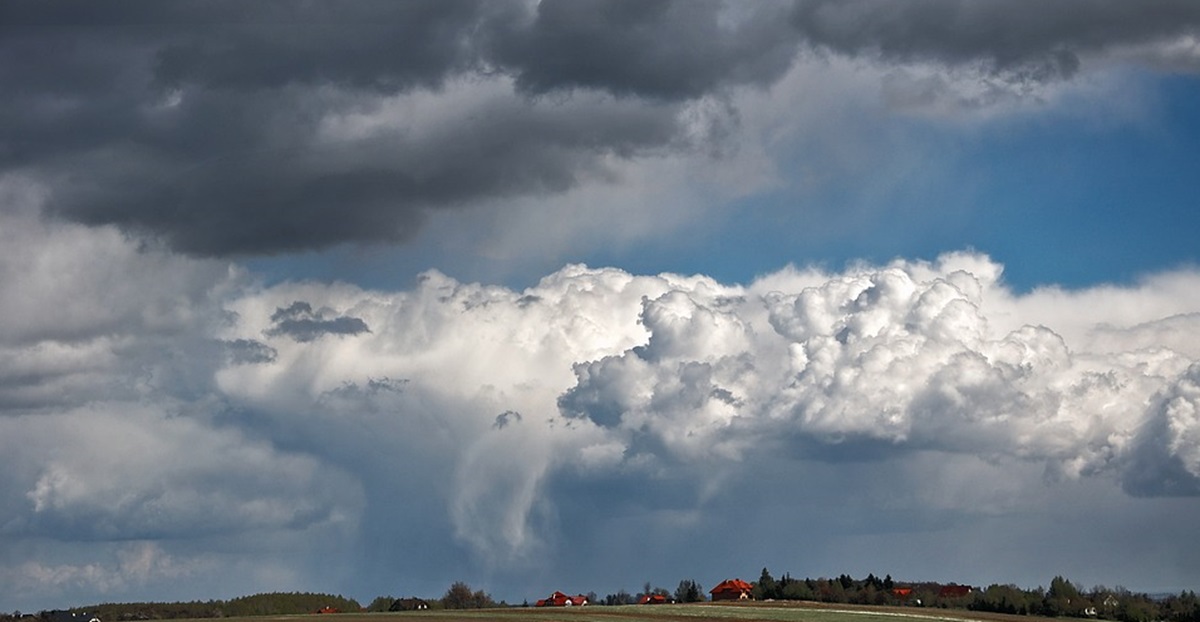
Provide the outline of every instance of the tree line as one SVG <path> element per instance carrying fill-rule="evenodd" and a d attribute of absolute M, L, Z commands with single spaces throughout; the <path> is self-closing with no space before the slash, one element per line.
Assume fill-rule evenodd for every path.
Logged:
<path fill-rule="evenodd" d="M 982 589 L 952 589 L 935 582 L 895 582 L 890 575 L 880 578 L 873 574 L 858 580 L 844 573 L 835 578 L 797 579 L 786 573 L 777 579 L 764 567 L 757 581 L 751 583 L 755 600 L 804 600 L 830 603 L 951 608 L 1022 615 L 1086 618 L 1124 622 L 1200 622 L 1200 598 L 1192 591 L 1156 597 L 1132 592 L 1121 587 L 1111 588 L 1099 586 L 1086 590 L 1058 575 L 1052 579 L 1048 588 L 1023 589 L 1013 585 L 994 584 Z M 438 599 L 399 598 L 379 595 L 364 608 L 356 600 L 338 595 L 305 592 L 256 594 L 225 601 L 217 600 L 168 603 L 103 604 L 69 610 L 99 617 L 104 622 L 132 622 L 143 620 L 232 617 L 313 613 L 326 609 L 344 612 L 371 611 L 376 612 L 406 610 L 418 603 L 431 609 L 477 609 L 511 606 L 503 600 L 497 602 L 486 591 L 473 589 L 465 582 L 457 581 Z M 701 584 L 691 579 L 681 580 L 673 592 L 646 582 L 635 595 L 623 590 L 601 597 L 593 592 L 586 594 L 590 605 L 637 605 L 645 596 L 658 595 L 677 603 L 703 602 L 708 597 Z M 28 622 L 32 619 L 51 622 L 51 612 L 23 616 L 20 611 L 0 615 L 0 622 Z"/>
<path fill-rule="evenodd" d="M 276 592 L 259 594 L 226 600 L 192 601 L 188 602 L 164 602 L 109 603 L 73 608 L 65 611 L 81 614 L 85 612 L 106 622 L 127 622 L 143 620 L 198 618 L 211 618 L 312 613 L 328 608 L 340 611 L 361 611 L 359 603 L 353 599 L 331 594 L 299 592 L 284 593 Z M 44 611 L 32 616 L 22 615 L 19 611 L 9 615 L 0 614 L 0 622 L 28 621 L 32 618 L 40 620 L 52 620 L 52 612 Z"/>
<path fill-rule="evenodd" d="M 1122 587 L 1110 588 L 1099 586 L 1086 590 L 1061 576 L 1053 577 L 1048 588 L 1025 589 L 1009 584 L 994 584 L 983 589 L 947 590 L 945 585 L 931 582 L 897 583 L 888 575 L 881 579 L 872 574 L 863 579 L 856 579 L 844 574 L 835 578 L 795 579 L 787 574 L 776 580 L 765 567 L 754 584 L 753 597 L 759 600 L 805 600 L 833 603 L 951 608 L 1023 615 L 1084 618 L 1125 622 L 1200 622 L 1200 599 L 1194 591 L 1156 597 L 1130 591 Z"/>

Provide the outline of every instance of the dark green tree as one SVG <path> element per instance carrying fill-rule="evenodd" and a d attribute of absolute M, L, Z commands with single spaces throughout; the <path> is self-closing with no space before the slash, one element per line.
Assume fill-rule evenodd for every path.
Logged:
<path fill-rule="evenodd" d="M 389 610 L 395 601 L 395 598 L 388 596 L 377 596 L 367 607 L 367 611 L 374 612 L 385 612 Z"/>
<path fill-rule="evenodd" d="M 452 584 L 448 589 L 441 599 L 443 606 L 447 609 L 466 609 L 471 607 L 473 593 L 469 585 L 464 582 L 459 581 Z"/>
<path fill-rule="evenodd" d="M 1023 590 L 1013 585 L 1005 585 L 993 584 L 977 594 L 967 608 L 975 610 L 1022 615 L 1029 615 L 1037 612 L 1041 604 L 1041 598 L 1037 594 Z"/>
<path fill-rule="evenodd" d="M 681 603 L 701 602 L 705 600 L 703 589 L 697 581 L 690 579 L 681 580 L 674 594 L 675 600 Z"/>
<path fill-rule="evenodd" d="M 767 568 L 763 567 L 759 580 L 754 584 L 753 591 L 754 599 L 761 600 L 775 599 L 779 598 L 779 591 L 777 582 L 770 573 Z"/>
<path fill-rule="evenodd" d="M 452 584 L 440 601 L 445 609 L 473 609 L 494 607 L 496 604 L 489 595 L 481 590 L 473 592 L 468 584 L 460 581 Z"/>
<path fill-rule="evenodd" d="M 610 606 L 635 604 L 637 601 L 633 595 L 624 590 L 620 590 L 616 593 L 607 595 L 604 599 L 603 603 Z"/>
<path fill-rule="evenodd" d="M 1077 587 L 1061 576 L 1055 576 L 1052 580 L 1043 601 L 1042 614 L 1049 616 L 1081 616 L 1086 608 L 1086 604 Z"/>
<path fill-rule="evenodd" d="M 1117 618 L 1123 622 L 1148 622 L 1158 619 L 1158 612 L 1155 603 L 1147 597 L 1139 594 L 1140 595 L 1132 595 L 1123 599 L 1117 607 Z"/>
<path fill-rule="evenodd" d="M 791 600 L 816 600 L 817 597 L 813 589 L 813 583 L 811 579 L 803 581 L 794 580 L 787 583 L 782 590 L 781 598 Z"/>
<path fill-rule="evenodd" d="M 1162 617 L 1171 622 L 1200 622 L 1200 598 L 1192 591 L 1183 591 L 1179 595 L 1167 598 L 1162 604 Z"/>

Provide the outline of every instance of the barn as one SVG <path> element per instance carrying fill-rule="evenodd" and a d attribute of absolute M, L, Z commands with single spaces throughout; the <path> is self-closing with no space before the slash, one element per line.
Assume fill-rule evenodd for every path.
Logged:
<path fill-rule="evenodd" d="M 752 592 L 753 586 L 746 582 L 736 578 L 725 580 L 710 590 L 710 594 L 713 601 L 736 600 L 747 600 L 752 599 Z"/>

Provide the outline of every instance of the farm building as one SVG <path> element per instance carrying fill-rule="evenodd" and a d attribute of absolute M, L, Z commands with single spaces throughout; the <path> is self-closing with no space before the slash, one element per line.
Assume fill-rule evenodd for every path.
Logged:
<path fill-rule="evenodd" d="M 727 579 L 719 584 L 710 591 L 712 601 L 733 600 L 748 600 L 752 598 L 752 585 L 739 579 Z"/>
<path fill-rule="evenodd" d="M 545 599 L 539 599 L 534 606 L 543 607 L 583 606 L 588 604 L 587 596 L 582 595 L 570 596 L 559 591 L 555 591 L 550 596 Z"/>
<path fill-rule="evenodd" d="M 659 593 L 653 593 L 651 594 L 643 594 L 637 603 L 645 605 L 648 604 L 666 604 L 675 603 L 674 599 Z"/>
<path fill-rule="evenodd" d="M 968 596 L 972 593 L 973 589 L 970 585 L 960 585 L 952 583 L 941 587 L 938 594 L 938 598 L 956 598 Z"/>

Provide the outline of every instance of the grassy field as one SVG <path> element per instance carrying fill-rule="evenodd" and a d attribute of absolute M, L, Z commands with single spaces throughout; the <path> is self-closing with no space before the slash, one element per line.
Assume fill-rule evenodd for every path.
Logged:
<path fill-rule="evenodd" d="M 395 613 L 353 613 L 314 615 L 265 616 L 242 618 L 223 618 L 220 622 L 448 622 L 493 620 L 508 622 L 755 622 L 959 622 L 970 620 L 992 622 L 1043 622 L 1043 618 L 940 609 L 829 606 L 812 603 L 754 603 L 720 604 L 707 603 L 703 604 L 641 606 L 597 606 L 558 608 L 516 608 L 473 610 L 437 610 Z"/>

